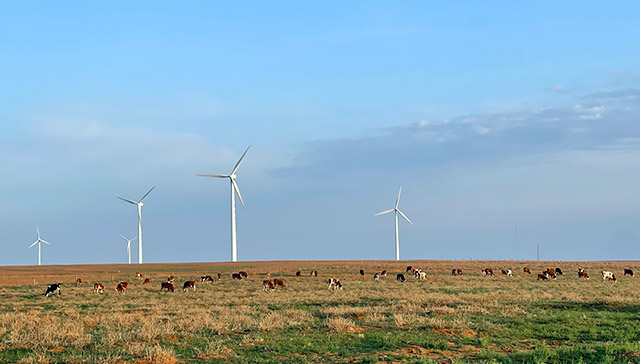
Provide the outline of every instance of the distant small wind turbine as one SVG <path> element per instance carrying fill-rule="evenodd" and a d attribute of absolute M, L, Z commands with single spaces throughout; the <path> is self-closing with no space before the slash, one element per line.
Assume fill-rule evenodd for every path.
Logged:
<path fill-rule="evenodd" d="M 139 254 L 138 256 L 139 264 L 143 264 L 142 247 L 142 239 L 141 216 L 141 209 L 143 205 L 143 200 L 154 190 L 156 186 L 153 186 L 140 200 L 139 202 L 135 202 L 130 200 L 119 197 L 116 198 L 137 206 L 138 214 L 138 220 L 139 224 L 138 229 L 138 238 Z"/>
<path fill-rule="evenodd" d="M 50 243 L 40 238 L 39 227 L 37 227 L 37 240 L 27 248 L 29 249 L 35 245 L 38 244 L 38 265 L 41 265 L 41 243 L 44 243 L 48 245 L 52 245 Z"/>
<path fill-rule="evenodd" d="M 128 260 L 128 264 L 131 264 L 131 252 L 130 248 L 131 244 L 132 241 L 137 239 L 137 237 L 135 237 L 131 239 L 127 239 L 125 236 L 121 235 L 120 235 L 123 239 L 127 241 L 127 246 Z"/>
<path fill-rule="evenodd" d="M 196 174 L 197 176 L 218 178 L 229 178 L 231 186 L 231 234 L 232 262 L 237 262 L 237 254 L 236 231 L 235 204 L 235 194 L 237 194 L 241 202 L 243 207 L 245 207 L 243 200 L 236 182 L 236 172 L 239 166 L 243 160 L 251 146 L 249 146 L 241 157 L 238 161 L 230 174 L 231 175 Z"/>
<path fill-rule="evenodd" d="M 395 233 L 396 255 L 396 260 L 400 260 L 399 245 L 399 239 L 398 218 L 398 214 L 405 218 L 408 222 L 412 224 L 411 220 L 398 208 L 400 196 L 402 190 L 401 186 L 397 198 L 394 208 L 376 214 L 373 216 L 377 216 L 393 212 L 395 212 Z"/>

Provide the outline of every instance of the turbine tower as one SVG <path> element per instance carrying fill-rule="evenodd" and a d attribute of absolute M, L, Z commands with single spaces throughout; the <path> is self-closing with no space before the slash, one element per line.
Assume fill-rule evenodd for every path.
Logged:
<path fill-rule="evenodd" d="M 38 244 L 38 265 L 41 265 L 41 243 L 44 243 L 48 245 L 52 245 L 50 243 L 40 238 L 39 227 L 37 227 L 37 240 L 27 248 L 29 249 L 35 245 Z"/>
<path fill-rule="evenodd" d="M 121 235 L 120 235 L 123 239 L 127 241 L 127 246 L 128 260 L 128 264 L 131 264 L 131 249 L 130 251 L 131 243 L 132 241 L 137 239 L 137 237 L 135 237 L 131 239 L 127 239 L 125 236 Z"/>
<path fill-rule="evenodd" d="M 235 201 L 235 194 L 237 194 L 241 202 L 243 207 L 245 207 L 243 200 L 236 182 L 236 172 L 239 166 L 245 157 L 247 153 L 251 146 L 249 146 L 241 157 L 236 164 L 232 171 L 229 175 L 198 174 L 197 176 L 219 178 L 229 178 L 231 187 L 231 252 L 232 262 L 237 262 L 237 251 L 236 234 Z"/>
<path fill-rule="evenodd" d="M 395 236 L 396 258 L 397 262 L 400 260 L 399 245 L 399 237 L 398 218 L 398 214 L 405 218 L 408 222 L 412 224 L 411 220 L 398 208 L 400 196 L 402 190 L 401 186 L 397 198 L 394 208 L 376 214 L 373 216 L 377 216 L 393 212 L 395 212 Z"/>
<path fill-rule="evenodd" d="M 139 249 L 138 258 L 138 263 L 141 264 L 143 263 L 142 254 L 142 238 L 141 215 L 141 209 L 143 205 L 143 200 L 154 190 L 156 186 L 153 186 L 140 200 L 139 202 L 136 202 L 119 197 L 116 198 L 137 206 L 138 216 L 138 245 Z"/>

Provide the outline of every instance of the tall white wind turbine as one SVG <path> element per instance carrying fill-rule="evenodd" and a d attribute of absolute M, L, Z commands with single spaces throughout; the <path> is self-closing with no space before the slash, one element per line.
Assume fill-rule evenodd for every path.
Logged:
<path fill-rule="evenodd" d="M 198 174 L 197 176 L 219 178 L 229 178 L 231 186 L 231 250 L 232 262 L 237 262 L 237 254 L 236 231 L 235 203 L 235 194 L 237 194 L 241 202 L 243 207 L 245 207 L 243 200 L 236 182 L 236 172 L 251 146 L 249 146 L 238 161 L 232 171 L 229 175 Z"/>
<path fill-rule="evenodd" d="M 398 214 L 405 218 L 408 222 L 412 224 L 411 220 L 398 208 L 400 196 L 401 195 L 402 187 L 400 188 L 397 199 L 394 208 L 375 214 L 375 216 L 386 214 L 391 212 L 395 212 L 395 237 L 396 257 L 396 261 L 400 260 L 399 245 L 399 237 L 398 218 Z"/>
<path fill-rule="evenodd" d="M 44 243 L 48 245 L 52 245 L 50 243 L 40 238 L 39 227 L 37 227 L 37 240 L 27 248 L 29 249 L 35 245 L 38 244 L 38 265 L 41 265 L 41 243 Z"/>
<path fill-rule="evenodd" d="M 122 235 L 120 235 L 126 242 L 127 240 L 127 246 L 128 260 L 128 264 L 131 264 L 131 249 L 130 251 L 131 243 L 132 241 L 137 239 L 137 237 L 135 237 L 131 239 L 129 239 Z"/>
<path fill-rule="evenodd" d="M 142 248 L 142 238 L 141 215 L 141 209 L 143 205 L 143 200 L 154 190 L 156 186 L 153 186 L 140 200 L 139 202 L 135 202 L 130 200 L 119 197 L 116 198 L 137 206 L 138 216 L 138 245 L 139 249 L 138 256 L 138 263 L 141 264 L 143 263 Z"/>

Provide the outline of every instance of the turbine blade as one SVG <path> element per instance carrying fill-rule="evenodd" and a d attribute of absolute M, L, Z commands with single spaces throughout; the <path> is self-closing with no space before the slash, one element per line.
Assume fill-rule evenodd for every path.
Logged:
<path fill-rule="evenodd" d="M 381 212 L 378 213 L 373 216 L 377 216 L 389 213 L 394 211 L 394 209 L 391 209 Z"/>
<path fill-rule="evenodd" d="M 244 208 L 245 206 L 245 205 L 243 201 L 242 197 L 240 193 L 239 188 L 236 182 L 232 178 L 232 183 L 233 187 L 241 202 L 243 206 Z"/>
<path fill-rule="evenodd" d="M 50 243 L 46 241 L 41 239 L 40 241 L 48 245 L 52 245 Z"/>
<path fill-rule="evenodd" d="M 132 204 L 135 205 L 137 205 L 137 203 L 130 200 L 119 197 L 116 197 L 119 199 Z"/>
<path fill-rule="evenodd" d="M 28 247 L 28 249 L 32 247 L 38 243 L 40 241 L 38 240 L 36 241 Z"/>
<path fill-rule="evenodd" d="M 129 240 L 131 241 L 133 241 L 139 238 L 137 236 L 131 239 Z"/>
<path fill-rule="evenodd" d="M 396 210 L 398 208 L 400 196 L 401 195 L 402 187 L 400 187 L 398 194 L 398 195 L 395 206 Z"/>
<path fill-rule="evenodd" d="M 251 146 L 250 144 L 243 154 L 235 166 L 231 174 L 234 174 L 237 170 L 242 161 L 246 155 Z"/>
<path fill-rule="evenodd" d="M 121 234 L 120 235 L 123 239 L 128 240 L 126 237 Z"/>
<path fill-rule="evenodd" d="M 208 174 L 197 174 L 197 176 L 207 177 L 222 178 L 226 178 L 230 177 L 228 175 L 224 175 Z"/>
<path fill-rule="evenodd" d="M 153 186 L 141 199 L 139 202 L 142 202 L 156 187 L 157 186 Z"/>
<path fill-rule="evenodd" d="M 411 221 L 402 211 L 398 210 L 396 211 L 401 214 L 401 216 L 405 218 L 409 223 L 414 224 Z"/>

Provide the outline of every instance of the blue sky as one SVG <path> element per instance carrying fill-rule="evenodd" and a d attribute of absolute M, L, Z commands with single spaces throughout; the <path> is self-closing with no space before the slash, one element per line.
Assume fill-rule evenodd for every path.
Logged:
<path fill-rule="evenodd" d="M 3 249 L 0 264 L 34 264 L 37 251 L 25 249 L 35 238 L 36 224 L 53 246 L 43 248 L 44 264 L 125 262 L 125 244 L 117 235 L 136 235 L 136 209 L 114 198 L 118 195 L 135 200 L 156 184 L 142 211 L 146 262 L 225 261 L 229 259 L 229 187 L 226 182 L 195 177 L 196 173 L 228 173 L 247 145 L 253 146 L 237 175 L 247 208 L 237 210 L 239 260 L 312 259 L 391 259 L 394 255 L 393 217 L 372 214 L 392 207 L 399 185 L 404 186 L 401 207 L 415 225 L 401 224 L 401 256 L 405 259 L 515 259 L 514 227 L 518 225 L 519 259 L 533 259 L 537 243 L 546 259 L 638 259 L 640 208 L 637 195 L 640 155 L 640 49 L 637 45 L 640 5 L 629 3 L 574 2 L 523 4 L 502 1 L 488 4 L 405 2 L 331 2 L 315 5 L 297 2 L 224 4 L 194 1 L 184 5 L 169 2 L 30 4 L 5 4 L 0 12 L 0 240 Z"/>

